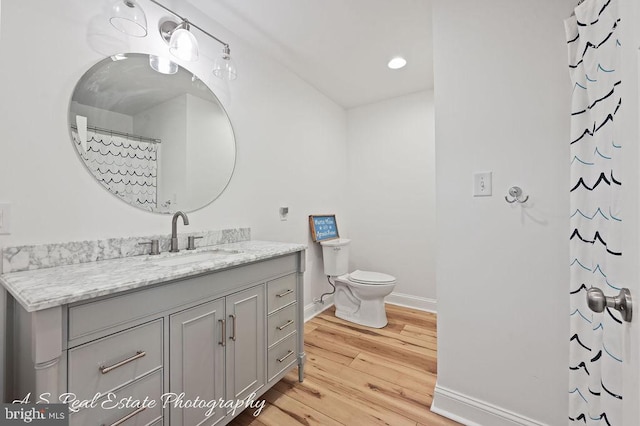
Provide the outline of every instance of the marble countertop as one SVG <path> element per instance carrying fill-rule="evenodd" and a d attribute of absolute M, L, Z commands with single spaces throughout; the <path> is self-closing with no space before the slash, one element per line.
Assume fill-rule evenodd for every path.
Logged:
<path fill-rule="evenodd" d="M 203 247 L 192 251 L 183 250 L 178 253 L 164 253 L 155 256 L 145 255 L 106 260 L 17 272 L 0 275 L 0 282 L 13 297 L 21 304 L 26 311 L 31 312 L 155 284 L 228 268 L 305 250 L 307 246 L 300 244 L 283 243 L 250 240 L 234 243 Z M 172 265 L 170 259 L 176 259 L 194 255 L 194 262 Z M 200 255 L 207 252 L 214 252 L 212 256 Z"/>

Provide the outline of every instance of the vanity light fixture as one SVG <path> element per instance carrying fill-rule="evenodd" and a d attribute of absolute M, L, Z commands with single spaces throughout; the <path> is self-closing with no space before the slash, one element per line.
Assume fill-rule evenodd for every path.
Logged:
<path fill-rule="evenodd" d="M 231 58 L 229 44 L 221 40 L 155 0 L 148 0 L 169 12 L 178 18 L 180 22 L 175 22 L 171 20 L 167 20 L 159 24 L 159 30 L 162 38 L 168 43 L 170 52 L 179 59 L 187 61 L 194 61 L 198 59 L 198 44 L 194 34 L 190 30 L 191 27 L 197 28 L 201 32 L 223 45 L 222 55 L 217 58 L 214 64 L 213 74 L 217 77 L 226 80 L 235 80 L 237 77 L 237 70 Z"/>
<path fill-rule="evenodd" d="M 190 31 L 190 26 L 189 21 L 185 19 L 179 24 L 170 20 L 163 22 L 160 26 L 160 33 L 162 37 L 169 45 L 169 50 L 171 54 L 179 59 L 186 61 L 197 61 L 199 54 L 197 41 L 195 37 Z"/>
<path fill-rule="evenodd" d="M 388 68 L 393 69 L 400 69 L 404 67 L 407 63 L 406 59 L 402 57 L 393 57 L 388 63 Z"/>
<path fill-rule="evenodd" d="M 222 54 L 215 60 L 213 72 L 215 76 L 224 80 L 235 80 L 237 76 L 237 69 L 231 58 L 229 44 L 221 40 L 155 0 L 148 0 L 170 13 L 179 19 L 179 23 L 171 20 L 165 20 L 159 24 L 159 30 L 162 38 L 168 43 L 171 54 L 184 61 L 196 61 L 199 56 L 198 43 L 194 35 L 190 30 L 191 26 L 196 28 L 206 35 L 223 45 Z M 145 13 L 134 0 L 117 0 L 112 4 L 110 22 L 118 30 L 132 36 L 143 37 L 147 36 L 147 23 Z M 149 58 L 151 67 L 158 72 L 162 69 L 168 71 L 176 70 L 178 65 L 160 56 L 150 55 Z M 174 72 L 164 72 L 173 75 Z"/>
<path fill-rule="evenodd" d="M 147 22 L 145 13 L 135 1 L 131 0 L 116 0 L 113 4 L 111 10 L 110 23 L 118 30 L 129 35 L 136 37 L 145 37 L 147 34 Z"/>
<path fill-rule="evenodd" d="M 151 68 L 156 71 L 160 73 L 169 75 L 177 73 L 178 69 L 178 64 L 165 57 L 154 55 L 149 55 L 149 63 Z"/>
<path fill-rule="evenodd" d="M 237 70 L 235 64 L 231 58 L 229 46 L 225 45 L 222 52 L 222 55 L 217 57 L 214 64 L 213 74 L 217 77 L 226 80 L 235 80 L 237 77 Z"/>

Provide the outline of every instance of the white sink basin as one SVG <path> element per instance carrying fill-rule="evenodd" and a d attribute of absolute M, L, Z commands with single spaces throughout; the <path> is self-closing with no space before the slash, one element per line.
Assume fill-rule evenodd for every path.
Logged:
<path fill-rule="evenodd" d="M 150 259 L 151 262 L 157 265 L 164 266 L 179 266 L 194 263 L 210 261 L 242 252 L 239 251 L 211 250 L 202 252 L 171 255 L 161 259 Z"/>

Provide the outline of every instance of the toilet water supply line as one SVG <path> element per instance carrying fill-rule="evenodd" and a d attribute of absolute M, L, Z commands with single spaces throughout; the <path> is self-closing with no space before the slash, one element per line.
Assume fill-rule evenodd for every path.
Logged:
<path fill-rule="evenodd" d="M 331 276 L 327 275 L 327 279 L 329 283 L 333 288 L 333 289 L 331 292 L 323 293 L 319 299 L 315 299 L 314 302 L 315 303 L 325 304 L 323 300 L 325 296 L 331 295 L 335 293 L 336 289 L 334 283 L 331 282 L 330 277 Z"/>

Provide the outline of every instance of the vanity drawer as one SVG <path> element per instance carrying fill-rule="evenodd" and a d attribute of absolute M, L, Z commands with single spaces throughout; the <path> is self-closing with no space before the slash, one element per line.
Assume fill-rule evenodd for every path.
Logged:
<path fill-rule="evenodd" d="M 275 311 L 295 301 L 296 299 L 296 289 L 297 283 L 296 274 L 291 274 L 267 283 L 267 298 L 268 313 Z"/>
<path fill-rule="evenodd" d="M 129 426 L 158 425 L 162 424 L 162 418 L 163 414 L 161 397 L 163 393 L 163 370 L 161 369 L 140 379 L 92 404 L 88 407 L 70 415 L 70 426 L 92 426 L 111 425 L 131 414 L 133 416 L 121 424 Z M 118 406 L 123 401 L 122 405 L 129 405 L 122 407 Z M 150 405 L 155 402 L 154 406 Z"/>
<path fill-rule="evenodd" d="M 128 323 L 150 317 L 167 310 L 177 310 L 183 306 L 193 303 L 201 303 L 205 299 L 212 299 L 246 285 L 265 282 L 265 278 L 296 272 L 299 255 L 296 253 L 204 275 L 168 282 L 162 285 L 141 289 L 126 293 L 110 296 L 100 300 L 78 302 L 68 307 L 68 338 L 71 346 L 93 339 L 93 335 L 100 337 L 108 333 L 111 327 L 125 327 Z"/>
<path fill-rule="evenodd" d="M 296 346 L 297 334 L 295 333 L 268 350 L 268 381 L 270 381 L 276 376 L 293 364 L 297 362 Z"/>
<path fill-rule="evenodd" d="M 268 316 L 268 346 L 271 346 L 290 334 L 296 331 L 297 323 L 297 304 L 294 303 Z"/>
<path fill-rule="evenodd" d="M 163 363 L 163 320 L 159 319 L 152 322 L 135 327 L 69 350 L 68 355 L 68 390 L 80 399 L 92 399 L 96 394 L 109 392 L 150 372 L 161 367 Z"/>

